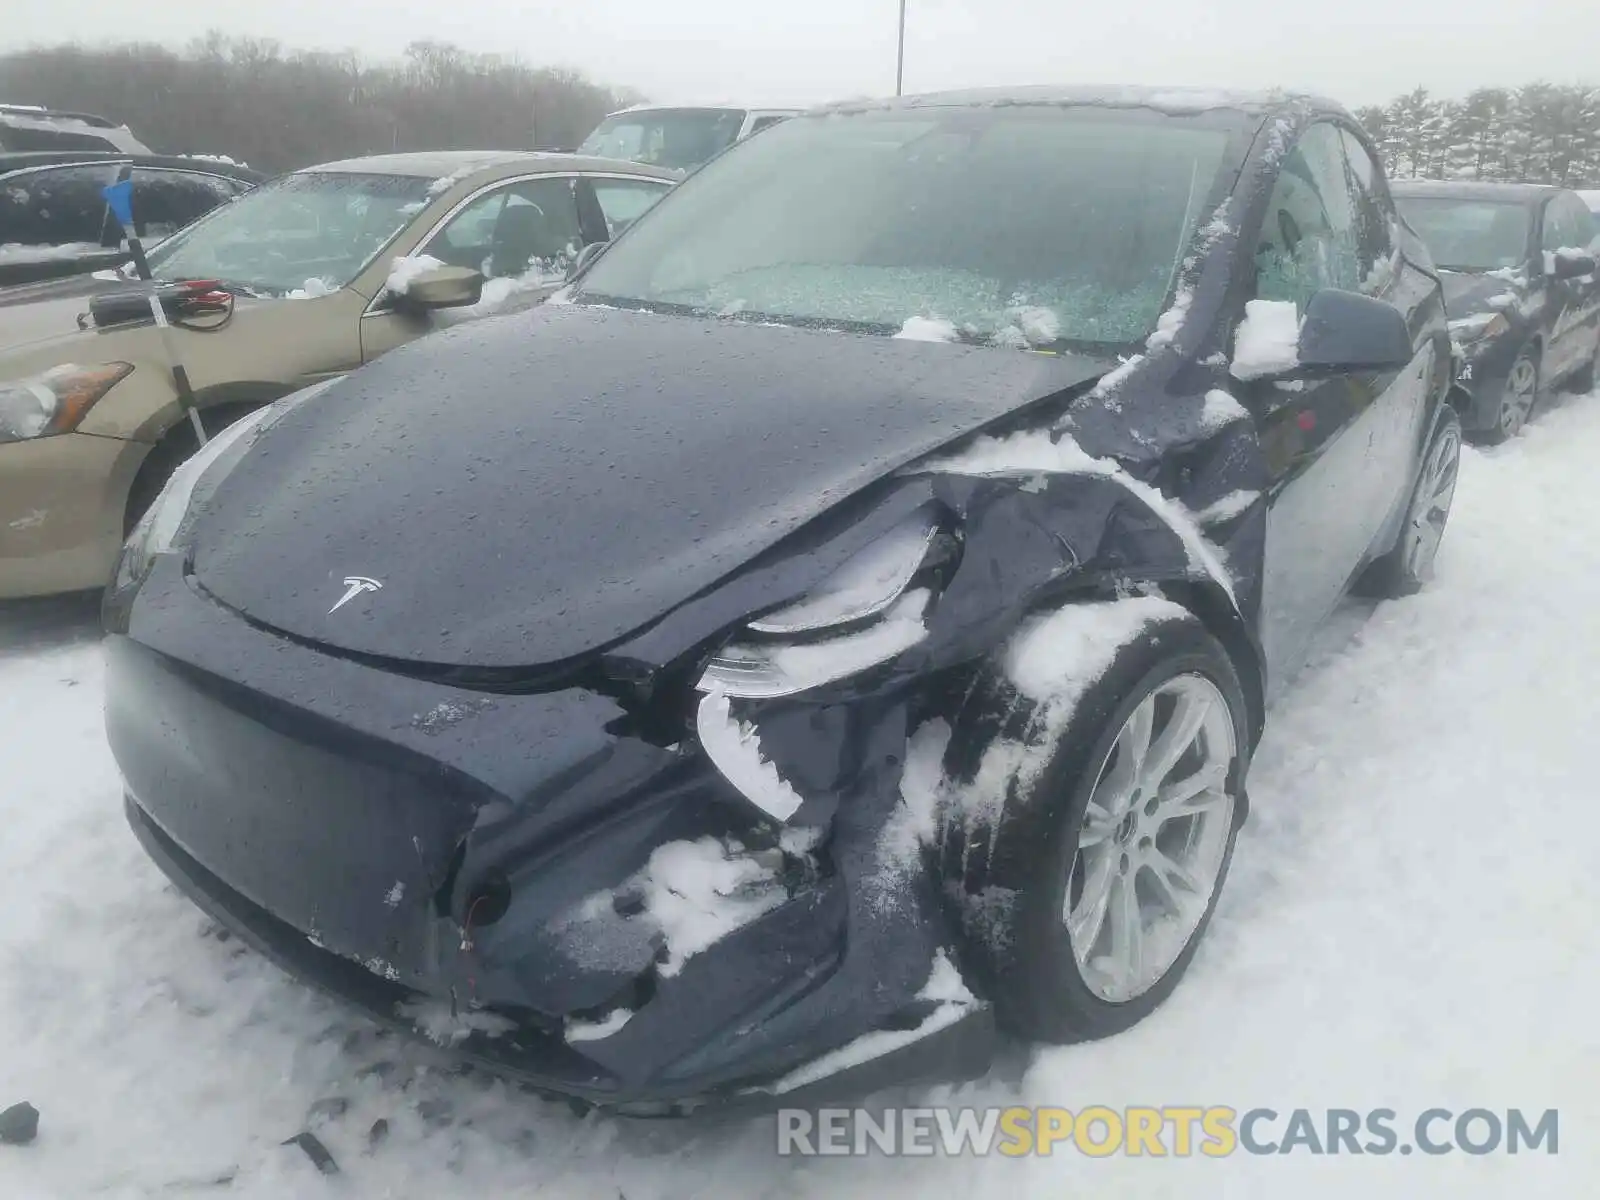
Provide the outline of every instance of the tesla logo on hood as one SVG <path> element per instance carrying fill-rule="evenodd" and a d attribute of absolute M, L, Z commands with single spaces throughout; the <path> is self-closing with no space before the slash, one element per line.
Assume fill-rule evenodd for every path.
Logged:
<path fill-rule="evenodd" d="M 354 576 L 345 578 L 343 582 L 347 589 L 345 593 L 329 611 L 330 615 L 363 593 L 374 592 L 381 589 L 384 585 L 379 581 L 365 577 Z"/>

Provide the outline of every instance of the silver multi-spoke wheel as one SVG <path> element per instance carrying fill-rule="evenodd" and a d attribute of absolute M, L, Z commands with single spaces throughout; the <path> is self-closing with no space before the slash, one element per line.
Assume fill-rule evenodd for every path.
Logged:
<path fill-rule="evenodd" d="M 1205 676 L 1191 673 L 1174 676 L 1146 695 L 1126 720 L 1100 770 L 1083 819 L 1063 907 L 1073 952 L 1086 985 L 1101 999 L 1115 1004 L 1135 999 L 1156 985 L 1173 966 L 1204 918 L 1226 861 L 1235 811 L 1229 785 L 1238 753 L 1233 716 L 1220 690 Z"/>
<path fill-rule="evenodd" d="M 1459 427 L 1452 423 L 1437 439 L 1423 467 L 1404 531 L 1405 542 L 1403 568 L 1406 576 L 1419 582 L 1425 580 L 1431 572 L 1450 511 L 1457 480 L 1460 449 Z"/>
<path fill-rule="evenodd" d="M 1538 368 L 1532 357 L 1525 354 L 1516 360 L 1507 378 L 1499 415 L 1500 433 L 1506 437 L 1511 437 L 1520 431 L 1530 418 L 1537 394 L 1538 384 Z"/>

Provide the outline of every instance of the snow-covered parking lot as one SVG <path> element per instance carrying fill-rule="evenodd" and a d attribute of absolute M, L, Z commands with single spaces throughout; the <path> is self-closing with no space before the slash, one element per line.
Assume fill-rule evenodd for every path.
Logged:
<path fill-rule="evenodd" d="M 1273 720 L 1250 777 L 1253 812 L 1210 938 L 1177 996 L 1141 1028 L 1107 1043 L 1041 1052 L 1024 1073 L 900 1102 L 987 1104 L 1393 1109 L 1405 1120 L 1429 1108 L 1560 1111 L 1560 1152 L 1517 1155 L 1085 1157 L 1072 1150 L 1018 1159 L 778 1159 L 772 1121 L 708 1129 L 579 1117 L 380 1032 L 216 935 L 145 859 L 124 825 L 117 779 L 99 727 L 101 669 L 92 620 L 81 608 L 0 617 L 0 1107 L 26 1098 L 44 1114 L 36 1143 L 0 1149 L 0 1197 L 485 1197 L 658 1198 L 929 1195 L 1165 1197 L 1581 1197 L 1600 1176 L 1600 932 L 1600 795 L 1592 751 L 1600 724 L 1600 397 L 1566 398 L 1508 447 L 1468 454 L 1434 586 L 1405 602 L 1346 606 Z M 310 1128 L 341 1167 L 326 1178 L 286 1139 Z"/>

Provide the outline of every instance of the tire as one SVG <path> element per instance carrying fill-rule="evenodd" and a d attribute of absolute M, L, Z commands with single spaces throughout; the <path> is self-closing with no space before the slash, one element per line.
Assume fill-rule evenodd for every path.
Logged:
<path fill-rule="evenodd" d="M 1501 444 L 1520 433 L 1537 410 L 1542 382 L 1542 356 L 1537 345 L 1530 343 L 1520 351 L 1510 370 L 1491 426 L 1482 433 L 1482 442 L 1491 445 Z M 1526 379 L 1525 385 L 1517 382 Z"/>
<path fill-rule="evenodd" d="M 198 450 L 198 442 L 188 418 L 184 416 L 179 422 L 168 430 L 145 457 L 130 487 L 124 514 L 124 537 L 130 533 L 157 497 L 178 466 Z M 201 410 L 202 423 L 209 438 L 261 407 L 257 404 L 229 404 Z"/>
<path fill-rule="evenodd" d="M 1161 615 L 1116 648 L 1108 668 L 1086 688 L 1063 719 L 1041 721 L 1040 710 L 997 679 L 970 692 L 952 744 L 954 778 L 994 779 L 959 758 L 977 753 L 962 731 L 994 733 L 985 748 L 1026 746 L 1001 784 L 1003 800 L 997 825 L 947 820 L 942 863 L 964 901 L 970 960 L 987 981 L 999 1022 L 1008 1032 L 1031 1041 L 1066 1043 L 1108 1037 L 1133 1027 L 1173 992 L 1197 950 L 1226 877 L 1244 807 L 1242 789 L 1248 766 L 1248 708 L 1242 685 L 1226 650 L 1193 615 Z M 1207 699 L 1207 718 L 1176 762 L 1180 769 L 1204 748 L 1226 764 L 1215 786 L 1201 794 L 1209 807 L 1204 817 L 1180 817 L 1160 829 L 1160 848 L 1182 857 L 1182 850 L 1166 836 L 1187 830 L 1205 850 L 1205 861 L 1191 868 L 1202 887 L 1184 893 L 1187 934 L 1168 933 L 1156 957 L 1167 965 L 1136 988 L 1114 989 L 1094 966 L 1096 949 L 1114 934 L 1110 921 L 1076 953 L 1062 907 L 1071 896 L 1075 913 L 1089 913 L 1085 892 L 1092 879 L 1106 878 L 1107 908 L 1131 895 L 1136 903 L 1154 899 L 1154 871 L 1134 864 L 1134 855 L 1150 853 L 1149 799 L 1133 804 L 1127 816 L 1111 821 L 1091 799 L 1111 799 L 1122 767 L 1134 761 L 1126 753 L 1125 726 L 1150 703 L 1153 755 L 1177 705 L 1167 699 L 1171 688 Z M 1066 608 L 1051 621 L 1097 620 L 1119 602 Z M 1090 637 L 1105 626 L 1087 625 Z"/>
<path fill-rule="evenodd" d="M 1366 569 L 1355 590 L 1361 594 L 1377 598 L 1399 598 L 1417 593 L 1431 578 L 1436 554 L 1448 520 L 1459 470 L 1462 430 L 1458 413 L 1446 407 L 1426 449 L 1395 546 Z"/>

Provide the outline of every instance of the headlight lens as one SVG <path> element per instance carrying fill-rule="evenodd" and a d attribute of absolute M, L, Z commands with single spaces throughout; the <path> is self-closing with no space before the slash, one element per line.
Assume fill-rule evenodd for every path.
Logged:
<path fill-rule="evenodd" d="M 957 545 L 930 511 L 921 511 L 850 558 L 808 597 L 754 620 L 707 664 L 698 689 L 739 698 L 774 698 L 791 695 L 849 677 L 896 657 L 927 636 L 923 616 L 932 599 L 937 570 L 953 560 Z"/>
<path fill-rule="evenodd" d="M 172 551 L 181 541 L 200 484 L 211 468 L 245 437 L 284 415 L 287 411 L 338 382 L 339 377 L 299 391 L 242 418 L 212 437 L 193 456 L 181 463 L 128 538 L 118 565 L 114 587 L 120 589 L 143 580 L 156 556 Z"/>
<path fill-rule="evenodd" d="M 132 364 L 117 362 L 94 365 L 64 364 L 30 377 L 0 382 L 0 443 L 26 440 L 68 432 L 77 426 L 89 409 L 117 383 L 133 371 Z"/>
<path fill-rule="evenodd" d="M 1509 329 L 1509 323 L 1503 313 L 1477 313 L 1471 316 L 1450 321 L 1448 327 L 1452 339 L 1463 344 L 1477 341 L 1494 336 Z"/>

